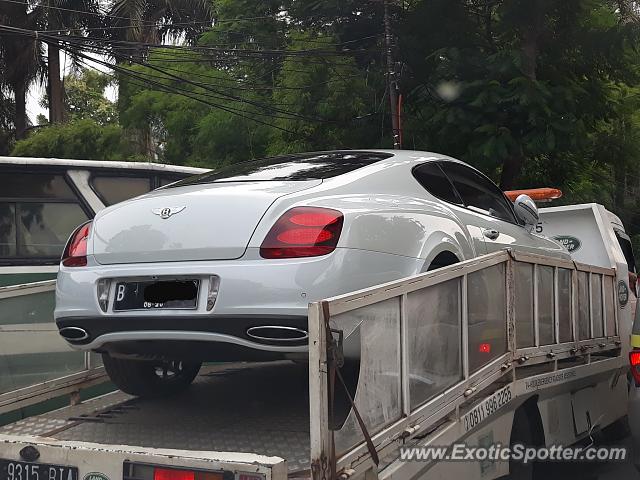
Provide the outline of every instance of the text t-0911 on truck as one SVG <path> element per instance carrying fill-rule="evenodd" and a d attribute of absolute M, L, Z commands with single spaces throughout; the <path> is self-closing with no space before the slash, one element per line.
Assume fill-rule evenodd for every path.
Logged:
<path fill-rule="evenodd" d="M 628 281 L 627 263 L 617 243 L 601 242 L 612 264 L 604 266 L 504 250 L 429 272 L 310 304 L 309 366 L 284 363 L 253 366 L 212 366 L 185 393 L 166 399 L 135 398 L 117 392 L 86 403 L 5 426 L 0 435 L 0 459 L 32 465 L 55 465 L 78 469 L 79 480 L 105 479 L 176 480 L 203 478 L 229 480 L 304 478 L 323 479 L 407 479 L 460 478 L 493 479 L 512 473 L 533 475 L 531 464 L 502 461 L 409 461 L 400 455 L 408 447 L 448 446 L 460 442 L 473 446 L 528 444 L 532 446 L 569 445 L 624 418 L 627 405 L 626 379 L 631 321 L 629 306 L 621 304 L 616 285 Z M 343 355 L 349 349 L 359 350 L 357 358 Z"/>

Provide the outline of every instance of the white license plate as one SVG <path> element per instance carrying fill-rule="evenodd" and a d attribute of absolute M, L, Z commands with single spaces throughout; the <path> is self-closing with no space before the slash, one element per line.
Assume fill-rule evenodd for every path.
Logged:
<path fill-rule="evenodd" d="M 118 282 L 116 285 L 114 303 L 114 311 L 157 309 L 197 309 L 198 290 L 200 282 L 196 278 L 187 280 L 167 280 L 132 282 Z"/>
<path fill-rule="evenodd" d="M 56 465 L 52 464 L 16 461 L 0 459 L 0 480 L 78 480 L 78 467 Z"/>

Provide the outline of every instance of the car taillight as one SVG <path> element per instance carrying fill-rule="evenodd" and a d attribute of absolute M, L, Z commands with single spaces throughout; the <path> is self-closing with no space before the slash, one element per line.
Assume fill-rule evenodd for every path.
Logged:
<path fill-rule="evenodd" d="M 223 480 L 225 476 L 222 472 L 214 472 L 195 470 L 187 470 L 171 468 L 165 468 L 155 467 L 153 473 L 153 480 Z"/>
<path fill-rule="evenodd" d="M 213 471 L 209 470 L 196 469 L 185 466 L 157 465 L 145 463 L 137 463 L 126 461 L 123 462 L 123 471 L 122 480 L 235 480 L 241 479 L 254 480 L 266 480 L 266 475 L 258 473 L 242 472 L 235 472 L 228 470 L 217 470 Z"/>
<path fill-rule="evenodd" d="M 334 251 L 339 239 L 343 223 L 343 216 L 341 212 L 332 209 L 315 207 L 295 207 L 284 213 L 269 231 L 260 248 L 260 255 L 264 258 L 270 259 L 308 257 L 325 255 Z"/>
<path fill-rule="evenodd" d="M 62 257 L 62 264 L 67 267 L 72 267 L 87 266 L 87 240 L 90 232 L 91 222 L 87 222 L 77 228 L 70 237 L 64 250 Z"/>
<path fill-rule="evenodd" d="M 635 381 L 636 385 L 640 385 L 640 350 L 633 350 L 629 353 L 630 367 L 631 373 Z"/>
<path fill-rule="evenodd" d="M 154 471 L 154 480 L 195 480 L 195 471 L 173 469 L 155 468 Z"/>

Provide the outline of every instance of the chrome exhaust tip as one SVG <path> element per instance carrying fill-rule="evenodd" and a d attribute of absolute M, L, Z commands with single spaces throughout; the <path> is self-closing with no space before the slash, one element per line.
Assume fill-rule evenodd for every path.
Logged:
<path fill-rule="evenodd" d="M 254 327 L 248 328 L 246 332 L 247 336 L 259 342 L 278 343 L 284 343 L 284 344 L 304 341 L 308 340 L 308 332 L 300 328 L 285 326 L 256 326 Z"/>
<path fill-rule="evenodd" d="M 68 327 L 64 327 L 59 330 L 60 335 L 65 339 L 70 342 L 76 342 L 88 339 L 89 335 L 87 331 L 79 327 L 70 326 Z"/>

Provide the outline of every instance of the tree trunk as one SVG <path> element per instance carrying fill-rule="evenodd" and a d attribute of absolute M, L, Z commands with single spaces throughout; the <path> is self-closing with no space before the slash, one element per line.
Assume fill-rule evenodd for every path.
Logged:
<path fill-rule="evenodd" d="M 501 174 L 500 187 L 503 191 L 515 189 L 516 181 L 519 177 L 524 163 L 524 158 L 522 153 L 510 156 L 504 160 Z"/>
<path fill-rule="evenodd" d="M 522 26 L 521 51 L 522 49 L 522 71 L 524 75 L 532 81 L 537 81 L 537 59 L 539 52 L 539 45 L 544 26 L 544 10 L 540 0 L 531 0 L 526 4 L 529 6 L 530 20 L 527 24 Z M 520 176 L 526 158 L 521 147 L 519 151 L 514 153 L 505 159 L 503 163 L 500 184 L 501 190 L 510 190 L 515 188 L 517 180 Z"/>
<path fill-rule="evenodd" d="M 530 0 L 529 4 L 530 20 L 528 24 L 523 26 L 522 32 L 521 47 L 523 56 L 522 69 L 525 76 L 534 81 L 537 79 L 537 59 L 539 51 L 539 42 L 544 26 L 544 10 L 540 0 Z"/>
<path fill-rule="evenodd" d="M 537 71 L 538 40 L 539 32 L 535 25 L 531 25 L 530 27 L 525 29 L 523 33 L 522 44 L 522 55 L 523 53 L 522 68 L 523 74 L 534 82 L 537 78 L 536 69 Z"/>
<path fill-rule="evenodd" d="M 618 162 L 615 163 L 613 168 L 614 170 L 614 177 L 615 181 L 614 192 L 614 206 L 617 211 L 624 210 L 625 205 L 626 191 L 626 168 L 621 159 L 618 159 Z"/>
<path fill-rule="evenodd" d="M 60 74 L 59 48 L 57 44 L 50 43 L 47 45 L 48 57 L 48 71 L 49 93 L 49 122 L 53 124 L 64 122 L 64 91 Z"/>
<path fill-rule="evenodd" d="M 23 139 L 26 134 L 27 125 L 26 100 L 26 87 L 24 82 L 17 82 L 12 85 L 12 90 L 14 91 L 15 101 L 15 121 L 16 139 Z"/>

